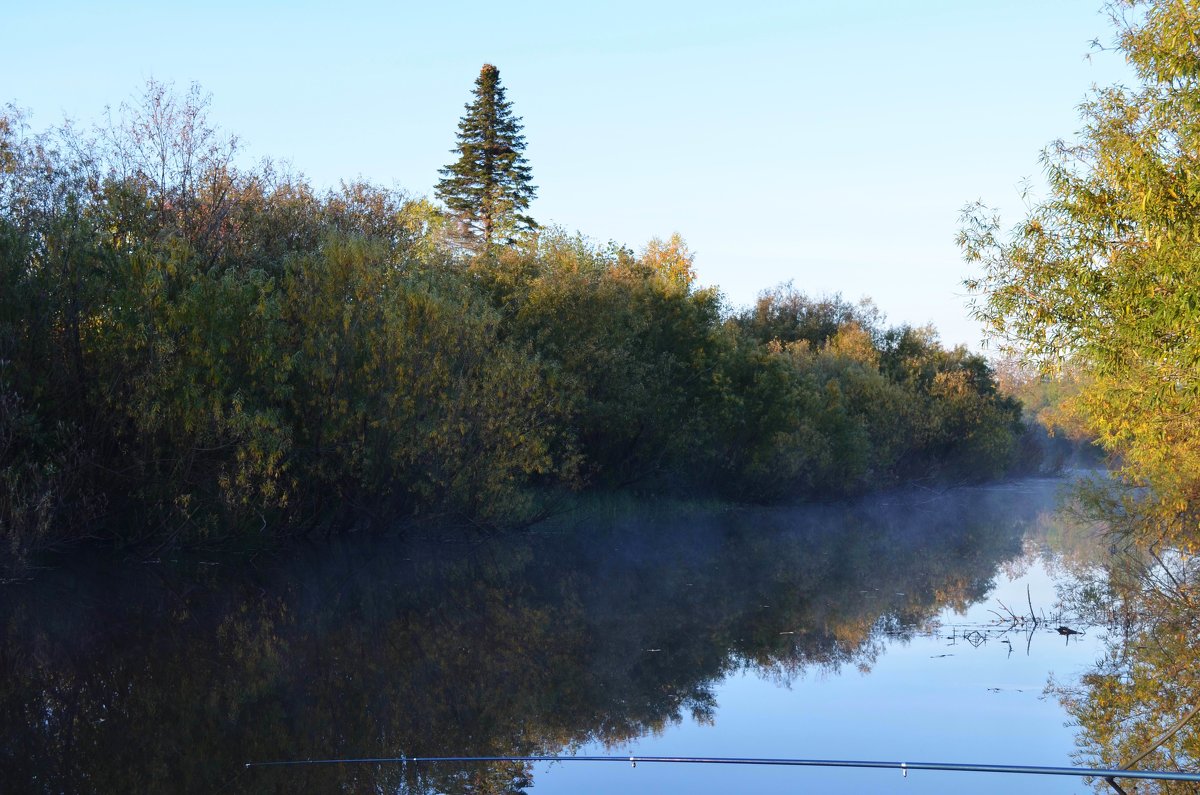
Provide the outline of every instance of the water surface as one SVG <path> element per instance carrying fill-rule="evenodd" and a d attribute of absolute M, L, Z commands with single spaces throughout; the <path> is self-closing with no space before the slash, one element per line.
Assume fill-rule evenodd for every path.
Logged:
<path fill-rule="evenodd" d="M 485 538 L 444 533 L 406 541 L 352 540 L 307 548 L 252 563 L 107 560 L 100 566 L 64 565 L 1 590 L 0 777 L 20 791 L 192 791 L 631 792 L 813 789 L 954 792 L 1020 787 L 1025 792 L 1085 792 L 1080 780 L 963 774 L 866 771 L 598 764 L 421 766 L 363 765 L 245 769 L 245 762 L 305 758 L 616 753 L 650 755 L 797 757 L 1066 765 L 1075 740 L 1056 698 L 1042 696 L 1049 674 L 1070 682 L 1096 661 L 1098 633 L 1062 638 L 1040 619 L 1055 617 L 1054 564 L 1045 542 L 1055 536 L 1057 481 L 1031 481 L 988 488 L 893 494 L 856 504 L 774 509 L 700 510 L 661 505 L 551 522 L 523 535 Z"/>

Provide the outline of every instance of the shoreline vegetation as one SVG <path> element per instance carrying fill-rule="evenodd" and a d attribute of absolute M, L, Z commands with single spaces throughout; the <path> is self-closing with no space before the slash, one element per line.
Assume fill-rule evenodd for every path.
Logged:
<path fill-rule="evenodd" d="M 974 482 L 1046 466 L 1044 437 L 1022 423 L 1020 403 L 1001 393 L 987 360 L 962 348 L 944 349 L 931 328 L 888 327 L 871 303 L 809 297 L 788 283 L 765 291 L 752 307 L 731 308 L 715 288 L 698 286 L 687 246 L 677 235 L 639 250 L 533 226 L 501 241 L 474 246 L 452 214 L 424 199 L 358 181 L 321 194 L 302 177 L 265 162 L 251 169 L 237 165 L 237 140 L 209 126 L 206 97 L 195 87 L 182 95 L 152 81 L 138 102 L 121 106 L 102 129 L 31 132 L 24 115 L 10 106 L 0 117 L 0 560 L 15 567 L 32 554 L 89 539 L 117 545 L 254 547 L 304 535 L 444 520 L 496 528 L 530 522 L 573 493 L 623 491 L 761 502 L 850 496 L 903 483 Z"/>
<path fill-rule="evenodd" d="M 1200 216 L 1200 126 L 1196 125 L 1200 101 L 1200 4 L 1162 0 L 1115 0 L 1106 4 L 1114 32 L 1110 49 L 1122 55 L 1131 72 L 1129 83 L 1095 88 L 1079 108 L 1081 127 L 1073 140 L 1056 140 L 1042 154 L 1049 190 L 1030 204 L 1026 217 L 1006 231 L 996 213 L 977 203 L 965 209 L 958 243 L 980 276 L 966 283 L 976 297 L 976 318 L 1049 377 L 1073 386 L 1056 411 L 1059 419 L 1097 441 L 1116 464 L 1122 485 L 1096 497 L 1102 514 L 1141 518 L 1136 522 L 1119 521 L 1120 535 L 1163 548 L 1177 548 L 1190 555 L 1200 548 L 1200 336 L 1200 251 L 1197 221 Z"/>

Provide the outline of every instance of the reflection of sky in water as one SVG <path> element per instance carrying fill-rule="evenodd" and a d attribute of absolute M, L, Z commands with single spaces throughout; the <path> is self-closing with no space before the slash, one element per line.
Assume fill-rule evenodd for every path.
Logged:
<path fill-rule="evenodd" d="M 996 611 L 1005 614 L 1000 602 L 1019 613 L 1028 611 L 1028 601 L 1049 617 L 1054 603 L 1054 580 L 1038 560 L 1016 579 L 997 572 L 995 590 L 961 616 L 950 609 L 939 615 L 940 630 L 889 644 L 867 674 L 847 665 L 838 673 L 812 671 L 784 686 L 753 673 L 735 674 L 717 686 L 715 724 L 707 727 L 689 719 L 655 737 L 617 748 L 583 747 L 579 754 L 780 757 L 1070 766 L 1075 734 L 1056 699 L 1042 695 L 1050 673 L 1061 680 L 1073 680 L 1091 666 L 1099 653 L 1099 630 L 1065 640 L 1054 631 L 1058 623 L 1037 628 L 1026 654 L 1027 632 L 1018 630 L 1006 635 L 1013 647 L 1001 642 Z M 664 764 L 577 763 L 541 766 L 534 776 L 536 793 L 694 792 L 897 791 L 912 793 L 952 793 L 1014 789 L 1024 793 L 1090 792 L 1082 779 L 1046 776 L 911 771 L 906 782 L 897 771 Z M 973 647 L 961 635 L 973 629 L 992 629 L 985 643 Z"/>

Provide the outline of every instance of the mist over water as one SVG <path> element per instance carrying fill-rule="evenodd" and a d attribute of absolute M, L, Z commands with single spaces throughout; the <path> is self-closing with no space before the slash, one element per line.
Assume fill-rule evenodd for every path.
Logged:
<path fill-rule="evenodd" d="M 312 791 L 509 792 L 726 791 L 737 788 L 897 786 L 900 777 L 859 772 L 556 765 L 549 769 L 513 763 L 451 767 L 376 765 L 244 769 L 250 761 L 312 758 L 593 753 L 819 757 L 1068 765 L 1072 739 L 1057 701 L 1041 697 L 1049 674 L 1075 676 L 1096 659 L 1088 633 L 1065 642 L 1045 625 L 1018 627 L 1005 610 L 1051 615 L 1056 603 L 1047 540 L 1055 536 L 1057 481 L 1025 481 L 986 488 L 888 493 L 862 502 L 773 509 L 705 509 L 662 503 L 563 517 L 518 535 L 345 540 L 243 565 L 217 560 L 58 568 L 1 590 L 0 778 L 28 791 Z M 914 792 L 957 791 L 973 784 L 951 774 L 925 774 L 903 783 Z M 1081 783 L 1020 779 L 1022 789 L 1071 793 Z"/>

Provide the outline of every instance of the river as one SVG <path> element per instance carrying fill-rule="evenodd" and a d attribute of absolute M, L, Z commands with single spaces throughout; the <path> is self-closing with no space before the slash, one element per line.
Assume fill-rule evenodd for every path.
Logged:
<path fill-rule="evenodd" d="M 1056 588 L 1072 577 L 1063 556 L 1079 557 L 1069 517 L 1055 509 L 1063 481 L 1030 480 L 987 487 L 890 493 L 852 504 L 770 508 L 622 505 L 556 518 L 514 537 L 436 532 L 403 540 L 345 539 L 245 561 L 199 557 L 73 556 L 25 581 L 1 586 L 0 778 L 6 792 L 294 792 L 299 791 L 595 793 L 771 791 L 1086 792 L 1080 779 L 988 774 L 864 770 L 607 763 L 365 764 L 246 767 L 251 762 L 359 757 L 574 754 L 782 757 L 1070 766 L 1077 737 L 1067 712 L 1046 683 L 1069 686 L 1097 664 L 1106 634 L 1061 609 Z"/>

